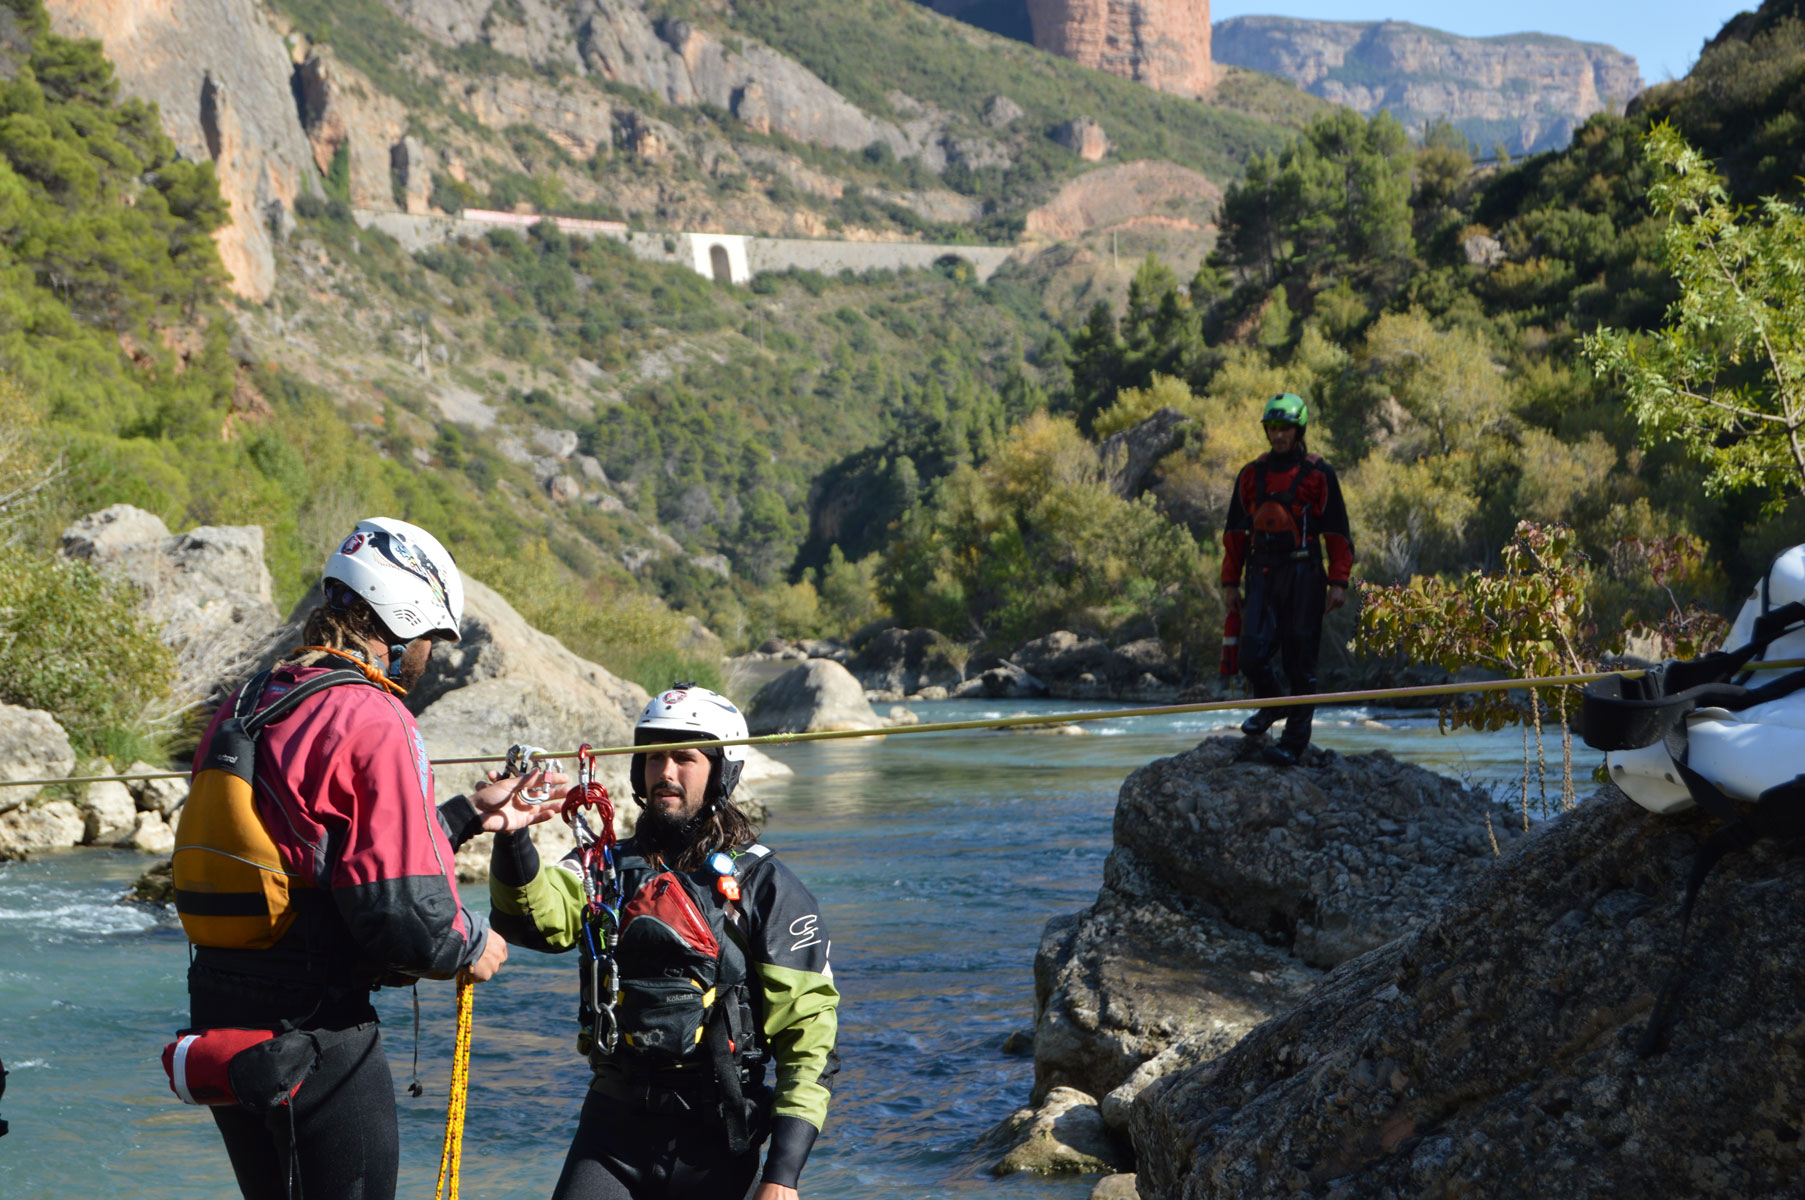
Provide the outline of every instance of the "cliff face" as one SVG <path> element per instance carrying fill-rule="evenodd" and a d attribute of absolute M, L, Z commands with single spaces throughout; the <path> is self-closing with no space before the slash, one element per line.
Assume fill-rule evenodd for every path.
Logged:
<path fill-rule="evenodd" d="M 1089 66 L 1141 82 L 1164 92 L 1193 97 L 1204 95 L 1212 82 L 1211 31 L 1208 0 L 1026 0 L 1036 47 Z"/>
<path fill-rule="evenodd" d="M 1501 142 L 1513 155 L 1564 146 L 1576 126 L 1601 109 L 1619 110 L 1642 86 L 1635 59 L 1612 48 L 1534 33 L 1470 39 L 1400 22 L 1326 22 L 1250 15 L 1224 21 L 1215 29 L 1214 52 L 1220 62 L 1279 75 L 1324 98 L 1370 115 L 1386 108 L 1413 132 L 1442 119 L 1462 130 L 1484 152 Z"/>
<path fill-rule="evenodd" d="M 261 302 L 274 287 L 274 257 L 270 230 L 284 219 L 298 193 L 318 189 L 310 148 L 297 120 L 289 84 L 292 67 L 282 41 L 255 0 L 186 0 L 173 5 L 163 0 L 47 0 L 53 27 L 61 36 L 98 38 L 114 65 L 123 93 L 157 102 L 165 130 L 185 157 L 214 161 L 222 193 L 233 219 L 217 236 L 221 257 L 239 294 Z"/>

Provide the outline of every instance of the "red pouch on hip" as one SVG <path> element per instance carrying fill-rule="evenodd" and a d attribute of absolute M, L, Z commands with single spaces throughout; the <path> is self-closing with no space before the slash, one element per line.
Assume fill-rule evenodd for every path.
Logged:
<path fill-rule="evenodd" d="M 319 1063 L 320 1048 L 313 1034 L 292 1029 L 280 1032 L 271 1029 L 217 1028 L 184 1031 L 162 1051 L 162 1060 L 172 1092 L 186 1103 L 209 1106 L 235 1105 L 260 1113 L 287 1104 Z"/>

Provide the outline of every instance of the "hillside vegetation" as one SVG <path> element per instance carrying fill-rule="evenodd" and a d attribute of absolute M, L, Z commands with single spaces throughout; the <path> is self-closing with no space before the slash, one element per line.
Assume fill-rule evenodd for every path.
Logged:
<path fill-rule="evenodd" d="M 1592 561 L 1597 619 L 1608 626 L 1681 597 L 1719 601 L 1800 528 L 1798 503 L 1759 487 L 1708 488 L 1688 445 L 1646 436 L 1613 385 L 1594 377 L 1580 349 L 1589 332 L 1653 330 L 1676 297 L 1640 135 L 1662 118 L 1725 166 L 1736 199 L 1796 187 L 1779 164 L 1798 159 L 1787 116 L 1805 69 L 1805 37 L 1784 12 L 1720 42 L 1689 78 L 1654 92 L 1627 118 L 1596 117 L 1568 150 L 1485 171 L 1449 130 L 1412 145 L 1393 122 L 1340 112 L 1309 117 L 1298 131 L 1139 90 L 891 0 L 826 7 L 671 5 L 669 14 L 779 46 L 881 110 L 893 88 L 973 122 L 997 78 L 1021 93 L 1013 170 L 1053 152 L 1044 174 L 946 176 L 988 206 L 1026 203 L 1079 166 L 1044 127 L 1081 105 L 1152 152 L 1215 170 L 1248 155 L 1222 206 L 1220 247 L 1194 274 L 1152 259 L 1120 269 L 1084 245 L 1053 248 L 978 285 L 964 266 L 852 279 L 791 272 L 735 289 L 540 225 L 413 253 L 356 223 L 339 163 L 278 245 L 277 293 L 263 306 L 227 301 L 209 233 L 225 218 L 210 167 L 177 159 L 145 104 L 122 99 L 97 48 L 50 35 L 36 0 L 7 0 L 0 112 L 0 267 L 9 274 L 0 360 L 19 407 L 8 535 L 20 552 L 0 593 L 8 613 L 57 595 L 122 646 L 142 637 L 123 598 L 49 556 L 56 531 L 76 513 L 125 499 L 170 522 L 263 525 L 281 604 L 299 597 L 327 550 L 357 515 L 386 511 L 440 532 L 465 565 L 578 650 L 651 687 L 710 666 L 683 659 L 684 615 L 700 618 L 736 649 L 778 634 L 846 633 L 879 615 L 1001 645 L 1063 625 L 1123 638 L 1157 631 L 1205 664 L 1215 655 L 1217 532 L 1232 470 L 1260 448 L 1257 403 L 1279 389 L 1310 397 L 1312 446 L 1343 470 L 1366 580 L 1388 582 L 1487 564 L 1521 518 L 1569 522 Z M 734 212 L 753 189 L 770 205 L 789 174 L 756 178 L 684 153 L 653 161 L 613 152 L 582 163 L 519 130 L 502 136 L 455 105 L 440 73 L 378 75 L 388 46 L 412 49 L 390 62 L 562 78 L 544 63 L 427 43 L 375 1 L 326 9 L 283 0 L 428 124 L 462 130 L 469 189 L 590 187 L 588 204 L 663 196 L 634 217 Z M 82 680 L 31 674 L 46 646 L 17 635 L 0 644 L 0 699 L 77 711 L 86 746 L 130 746 L 157 735 L 155 639 L 118 679 L 111 708 Z M 921 163 L 779 142 L 718 112 L 611 93 L 713 141 L 873 184 L 820 202 L 877 230 Z M 1131 499 L 1110 489 L 1095 446 L 1166 406 L 1190 418 L 1184 440 Z M 910 49 L 857 85 L 840 53 L 893 37 Z M 572 437 L 594 473 L 538 448 L 541 432 Z M 1656 579 L 1648 567 L 1655 547 L 1684 568 Z M 1089 313 L 1048 304 L 1052 278 Z"/>

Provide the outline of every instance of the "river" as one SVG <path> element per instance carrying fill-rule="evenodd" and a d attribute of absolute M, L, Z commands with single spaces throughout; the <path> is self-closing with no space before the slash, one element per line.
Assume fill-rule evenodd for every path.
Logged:
<path fill-rule="evenodd" d="M 975 1140 L 1026 1100 L 1032 1060 L 1001 1053 L 1004 1038 L 1032 1024 L 1032 959 L 1045 921 L 1093 902 L 1110 842 L 1115 791 L 1135 766 L 1189 748 L 1202 733 L 1242 714 L 1214 713 L 1090 723 L 1091 736 L 971 731 L 776 747 L 795 775 L 759 787 L 774 812 L 765 837 L 820 898 L 840 989 L 842 1070 L 830 1119 L 802 1180 L 808 1200 L 864 1200 L 868 1197 L 1083 1200 L 1092 1180 L 992 1179 Z M 227 1161 L 206 1113 L 170 1095 L 157 1056 L 186 1015 L 184 938 L 170 916 L 112 903 L 150 861 L 129 852 L 78 851 L 0 867 L 0 1054 L 11 1073 L 0 1111 L 13 1130 L 0 1141 L 0 1195 L 10 1200 L 112 1196 L 177 1200 L 235 1195 Z M 549 1196 L 582 1100 L 586 1069 L 573 1051 L 575 974 L 572 960 L 516 949 L 501 976 L 477 989 L 462 1194 L 492 1200 Z M 1440 736 L 1432 715 L 1345 710 L 1319 715 L 1317 743 L 1350 753 L 1380 748 L 1453 776 L 1510 790 L 1523 772 L 1519 734 Z M 440 1150 L 453 1030 L 451 986 L 421 985 L 423 1098 L 401 1097 L 401 1197 L 430 1197 Z M 384 991 L 376 998 L 398 1087 L 408 1079 L 413 1042 L 409 993 Z M 1092 712 L 1108 706 L 1042 701 L 991 708 L 960 701 L 909 705 L 926 722 L 1029 712 Z M 488 907 L 481 886 L 465 889 L 470 905 Z M 1597 756 L 1576 762 L 1582 781 Z M 1558 730 L 1547 755 L 1558 766 Z"/>

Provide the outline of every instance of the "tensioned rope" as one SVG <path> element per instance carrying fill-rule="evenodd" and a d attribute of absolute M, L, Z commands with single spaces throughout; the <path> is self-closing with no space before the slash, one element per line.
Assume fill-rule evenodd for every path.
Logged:
<path fill-rule="evenodd" d="M 1226 700 L 1097 711 L 999 717 L 864 729 L 769 734 L 737 738 L 661 744 L 662 749 L 692 748 L 704 749 L 741 745 L 781 745 L 817 741 L 1089 723 L 1110 720 L 1303 705 L 1329 707 L 1385 700 L 1421 698 L 1548 687 L 1580 686 L 1615 676 L 1628 680 L 1642 678 L 1650 673 L 1645 669 L 1577 673 L 1553 676 L 1255 698 L 1247 697 Z M 130 784 L 147 780 L 190 777 L 187 770 L 126 775 L 100 775 L 0 781 L 0 788 L 114 781 Z M 431 759 L 434 766 L 477 764 L 506 761 L 506 754 Z M 1805 658 L 1748 663 L 1744 671 L 1805 668 Z M 633 754 L 644 747 L 621 746 L 589 749 L 595 757 Z M 540 752 L 539 759 L 576 757 L 577 750 Z"/>

